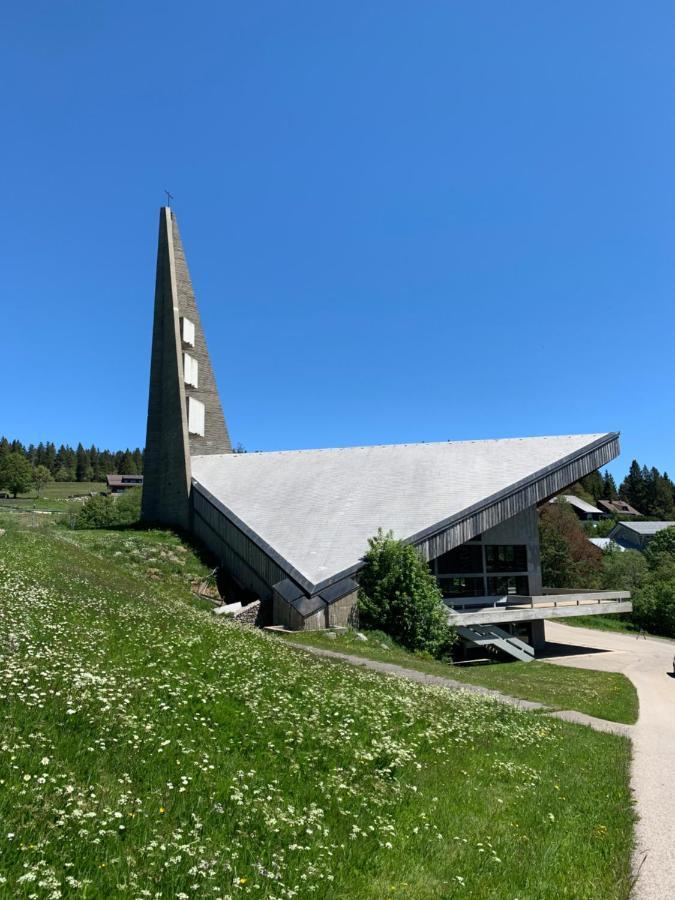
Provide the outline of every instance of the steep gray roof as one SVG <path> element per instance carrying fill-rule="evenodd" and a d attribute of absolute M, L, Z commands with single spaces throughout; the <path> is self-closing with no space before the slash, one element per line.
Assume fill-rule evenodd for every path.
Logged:
<path fill-rule="evenodd" d="M 562 499 L 574 507 L 585 513 L 592 513 L 602 515 L 602 511 L 586 501 L 572 494 L 564 494 L 552 499 L 551 502 L 555 502 L 559 499 Z"/>
<path fill-rule="evenodd" d="M 367 540 L 381 528 L 394 531 L 395 537 L 413 541 L 462 517 L 503 500 L 516 485 L 520 488 L 541 479 L 568 461 L 603 448 L 603 459 L 592 457 L 593 469 L 617 454 L 617 434 L 597 434 L 476 441 L 390 445 L 333 449 L 197 456 L 191 458 L 193 482 L 207 492 L 218 507 L 286 568 L 308 586 L 318 586 L 339 573 L 352 571 L 367 549 Z M 564 482 L 533 501 L 537 501 L 564 487 Z"/>
<path fill-rule="evenodd" d="M 638 534 L 652 536 L 660 531 L 670 527 L 675 527 L 675 521 L 645 521 L 637 522 L 631 520 L 627 521 L 621 521 L 616 524 L 621 526 Z"/>

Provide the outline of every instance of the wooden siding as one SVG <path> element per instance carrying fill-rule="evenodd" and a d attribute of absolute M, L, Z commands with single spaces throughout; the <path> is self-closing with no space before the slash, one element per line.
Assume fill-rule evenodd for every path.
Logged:
<path fill-rule="evenodd" d="M 414 536 L 407 541 L 418 548 L 425 559 L 432 559 L 513 517 L 528 508 L 535 506 L 615 458 L 619 451 L 618 438 L 615 437 L 599 447 L 550 471 L 531 483 L 511 488 L 506 496 L 488 499 L 476 512 L 464 512 L 460 521 L 449 523 L 435 533 Z"/>
<path fill-rule="evenodd" d="M 201 493 L 193 487 L 192 495 L 193 523 L 194 532 L 221 560 L 224 566 L 237 580 L 264 599 L 272 599 L 272 585 L 287 577 L 286 573 Z"/>

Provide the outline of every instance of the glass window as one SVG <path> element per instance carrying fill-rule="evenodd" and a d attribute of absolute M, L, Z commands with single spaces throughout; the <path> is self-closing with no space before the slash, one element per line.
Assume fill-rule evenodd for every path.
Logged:
<path fill-rule="evenodd" d="M 527 571 L 527 549 L 525 545 L 487 545 L 485 549 L 486 551 L 486 566 L 487 572 L 506 572 Z"/>
<path fill-rule="evenodd" d="M 477 573 L 482 572 L 483 568 L 482 561 L 482 549 L 481 545 L 473 544 L 464 544 L 456 548 L 443 554 L 437 558 L 437 573 L 452 575 L 450 574 Z"/>
<path fill-rule="evenodd" d="M 493 596 L 522 595 L 529 596 L 529 581 L 527 576 L 504 576 L 488 578 L 488 595 Z"/>
<path fill-rule="evenodd" d="M 449 599 L 455 599 L 478 596 L 484 596 L 485 591 L 483 577 L 468 577 L 460 578 L 438 577 L 438 583 L 444 598 Z"/>

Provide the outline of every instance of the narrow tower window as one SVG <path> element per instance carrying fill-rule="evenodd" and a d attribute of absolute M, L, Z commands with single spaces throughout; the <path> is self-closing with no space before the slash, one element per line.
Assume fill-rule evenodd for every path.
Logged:
<path fill-rule="evenodd" d="M 184 376 L 184 380 L 186 385 L 196 388 L 198 388 L 198 361 L 187 353 L 183 353 Z"/>
<path fill-rule="evenodd" d="M 195 343 L 195 327 L 192 321 L 182 316 L 181 321 L 182 340 L 184 344 L 194 347 Z"/>
<path fill-rule="evenodd" d="M 188 430 L 190 434 L 204 436 L 205 432 L 205 407 L 203 403 L 197 400 L 192 397 L 188 397 Z"/>

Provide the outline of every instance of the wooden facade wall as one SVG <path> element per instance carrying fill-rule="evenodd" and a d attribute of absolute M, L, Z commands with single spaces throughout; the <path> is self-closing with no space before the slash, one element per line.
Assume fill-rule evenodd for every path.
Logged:
<path fill-rule="evenodd" d="M 252 591 L 265 600 L 272 600 L 272 585 L 286 578 L 287 574 L 249 538 L 239 529 L 217 508 L 193 486 L 192 497 L 193 521 L 193 531 L 221 560 L 224 566 L 243 586 Z"/>
<path fill-rule="evenodd" d="M 555 470 L 537 481 L 511 493 L 487 508 L 469 515 L 456 523 L 450 523 L 436 533 L 412 538 L 410 542 L 418 548 L 425 559 L 430 560 L 460 545 L 506 520 L 556 494 L 589 473 L 611 461 L 618 453 L 618 439 L 615 438 L 594 451 Z"/>

